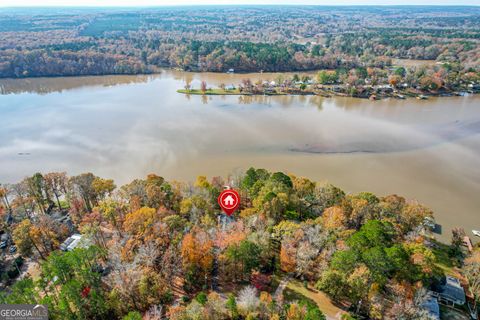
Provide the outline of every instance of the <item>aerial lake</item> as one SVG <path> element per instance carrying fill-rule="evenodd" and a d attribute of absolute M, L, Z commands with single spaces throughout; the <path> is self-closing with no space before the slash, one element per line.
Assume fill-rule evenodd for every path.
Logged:
<path fill-rule="evenodd" d="M 449 240 L 451 227 L 463 227 L 471 237 L 471 229 L 480 229 L 480 96 L 375 101 L 347 98 L 325 98 L 314 96 L 192 96 L 175 93 L 189 81 L 197 89 L 202 79 L 212 86 L 238 84 L 243 78 L 275 80 L 276 74 L 202 74 L 166 71 L 149 76 L 118 76 L 0 80 L 0 183 L 15 182 L 36 172 L 65 171 L 72 175 L 84 172 L 92 172 L 104 178 L 113 178 L 119 185 L 153 172 L 170 179 L 193 181 L 197 175 L 224 176 L 253 166 L 292 173 L 320 181 L 328 181 L 351 193 L 370 191 L 381 195 L 398 194 L 427 205 L 434 210 L 437 223 L 442 226 L 442 240 Z"/>

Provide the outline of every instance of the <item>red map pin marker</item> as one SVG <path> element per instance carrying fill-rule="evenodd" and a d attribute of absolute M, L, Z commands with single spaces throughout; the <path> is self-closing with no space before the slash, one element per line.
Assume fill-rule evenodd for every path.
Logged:
<path fill-rule="evenodd" d="M 236 191 L 232 189 L 227 189 L 229 190 L 225 190 L 219 195 L 218 199 L 218 203 L 224 212 L 229 216 L 239 207 L 240 201 L 240 197 L 237 191 Z"/>

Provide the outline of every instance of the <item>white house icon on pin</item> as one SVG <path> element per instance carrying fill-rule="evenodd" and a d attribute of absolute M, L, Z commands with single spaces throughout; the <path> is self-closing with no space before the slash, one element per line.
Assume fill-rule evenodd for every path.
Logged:
<path fill-rule="evenodd" d="M 223 199 L 224 204 L 227 206 L 233 206 L 235 202 L 235 199 L 230 195 L 229 195 Z"/>

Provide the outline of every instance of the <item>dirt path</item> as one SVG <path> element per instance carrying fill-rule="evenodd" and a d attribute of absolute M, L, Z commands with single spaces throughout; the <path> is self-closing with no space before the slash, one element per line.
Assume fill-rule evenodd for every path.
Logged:
<path fill-rule="evenodd" d="M 334 320 L 341 319 L 342 314 L 349 314 L 331 302 L 332 301 L 322 292 L 312 288 L 305 288 L 299 281 L 294 279 L 289 282 L 287 286 L 290 289 L 312 300 L 317 304 L 319 308 L 325 315 L 328 320 Z"/>

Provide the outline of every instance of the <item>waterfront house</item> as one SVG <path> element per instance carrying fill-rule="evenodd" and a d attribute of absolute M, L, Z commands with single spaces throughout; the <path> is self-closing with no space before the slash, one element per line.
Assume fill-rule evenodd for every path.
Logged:
<path fill-rule="evenodd" d="M 464 305 L 466 301 L 465 291 L 461 285 L 459 279 L 451 276 L 446 276 L 441 283 L 434 286 L 434 291 L 432 292 L 434 296 L 438 298 L 438 301 L 447 305 L 453 306 L 458 305 Z"/>
<path fill-rule="evenodd" d="M 376 92 L 380 92 L 391 93 L 393 92 L 393 88 L 389 85 L 375 85 L 373 87 Z"/>
<path fill-rule="evenodd" d="M 342 87 L 337 85 L 335 85 L 331 87 L 332 91 L 336 92 L 340 92 L 342 91 Z"/>

